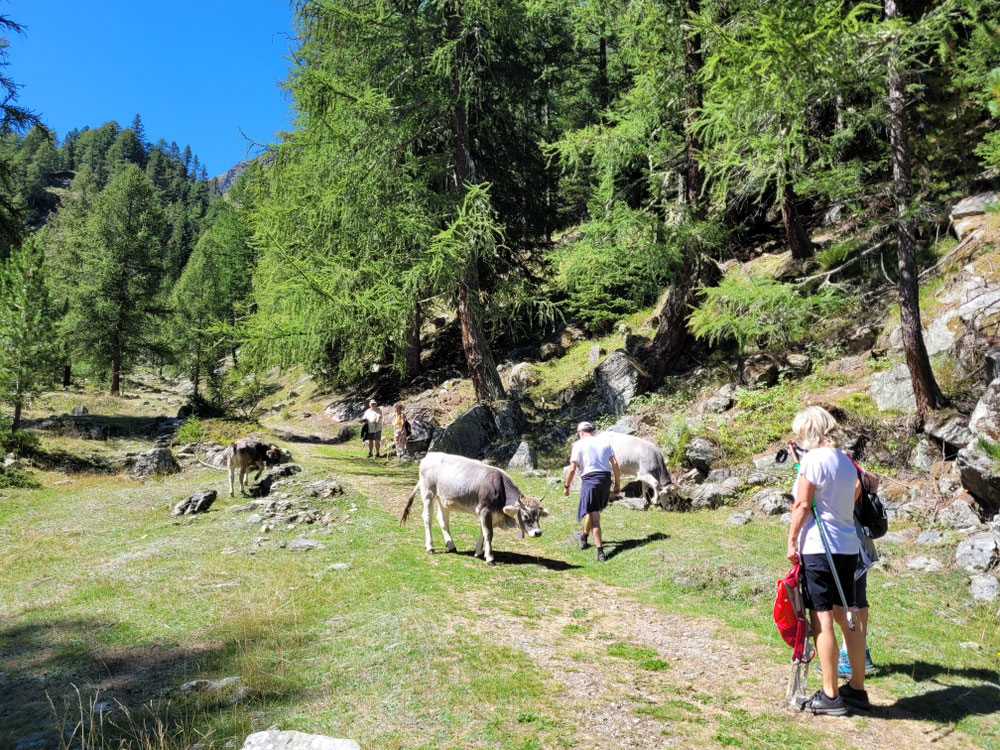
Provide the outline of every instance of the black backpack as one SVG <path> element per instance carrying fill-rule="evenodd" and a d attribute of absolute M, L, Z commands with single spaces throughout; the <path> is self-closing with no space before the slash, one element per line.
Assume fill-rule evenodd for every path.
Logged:
<path fill-rule="evenodd" d="M 882 537 L 888 532 L 888 520 L 886 508 L 877 494 L 869 490 L 870 485 L 866 480 L 861 469 L 855 465 L 858 469 L 858 476 L 861 487 L 861 496 L 855 508 L 854 514 L 859 523 L 864 527 L 869 537 L 876 540 Z"/>

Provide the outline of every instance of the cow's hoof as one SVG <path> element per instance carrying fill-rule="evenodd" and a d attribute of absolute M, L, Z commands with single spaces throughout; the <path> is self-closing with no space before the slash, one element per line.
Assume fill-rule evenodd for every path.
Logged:
<path fill-rule="evenodd" d="M 456 553 L 457 549 L 456 545 L 452 542 L 448 542 L 446 546 L 446 551 L 449 553 Z"/>
<path fill-rule="evenodd" d="M 432 555 L 435 553 L 435 550 L 432 548 L 426 550 L 427 554 Z"/>
<path fill-rule="evenodd" d="M 493 559 L 486 560 L 486 562 L 489 566 L 495 566 L 496 564 L 495 560 Z"/>

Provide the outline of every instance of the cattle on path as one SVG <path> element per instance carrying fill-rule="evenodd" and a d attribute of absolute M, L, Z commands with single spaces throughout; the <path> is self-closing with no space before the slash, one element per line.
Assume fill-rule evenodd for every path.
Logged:
<path fill-rule="evenodd" d="M 662 453 L 654 443 L 641 438 L 612 431 L 604 431 L 597 434 L 609 441 L 622 474 L 627 476 L 634 475 L 644 485 L 644 496 L 649 489 L 653 494 L 653 500 L 663 508 L 668 508 L 676 492 L 676 486 L 672 481 Z"/>
<path fill-rule="evenodd" d="M 449 514 L 451 510 L 471 513 L 479 517 L 482 533 L 476 545 L 475 556 L 482 557 L 489 564 L 494 564 L 492 541 L 494 527 L 516 527 L 518 538 L 540 536 L 539 519 L 549 514 L 537 500 L 524 495 L 506 472 L 478 461 L 447 453 L 430 452 L 421 460 L 419 468 L 419 481 L 409 497 L 400 521 L 405 523 L 418 492 L 424 505 L 422 515 L 425 532 L 425 546 L 428 553 L 434 552 L 431 531 L 431 506 L 437 498 L 437 517 L 444 536 L 447 552 L 456 552 L 456 547 L 450 533 Z"/>

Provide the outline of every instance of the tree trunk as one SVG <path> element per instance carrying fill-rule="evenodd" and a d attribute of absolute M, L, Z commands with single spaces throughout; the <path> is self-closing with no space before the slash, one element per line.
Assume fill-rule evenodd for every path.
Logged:
<path fill-rule="evenodd" d="M 652 341 L 639 351 L 639 358 L 649 373 L 653 387 L 659 386 L 689 341 L 690 336 L 687 327 L 695 290 L 699 280 L 701 262 L 699 249 L 694 240 L 688 238 L 682 249 L 682 256 L 668 295 L 658 314 L 659 322 Z M 689 220 L 698 221 L 704 218 L 704 205 L 701 195 L 703 176 L 697 157 L 701 145 L 694 126 L 702 99 L 702 88 L 697 77 L 702 66 L 700 34 L 687 34 L 685 40 L 685 134 L 684 202 L 689 205 Z M 687 0 L 687 15 L 691 16 L 699 12 L 700 0 Z"/>
<path fill-rule="evenodd" d="M 422 316 L 420 302 L 415 303 L 414 317 L 407 328 L 406 335 L 405 365 L 407 376 L 412 377 L 420 373 L 421 367 L 421 338 L 420 333 Z"/>
<path fill-rule="evenodd" d="M 192 377 L 193 385 L 193 397 L 197 400 L 199 393 L 200 371 L 200 352 L 195 363 Z"/>
<path fill-rule="evenodd" d="M 802 260 L 812 257 L 813 253 L 813 246 L 807 234 L 795 205 L 796 196 L 790 184 L 785 190 L 781 202 L 782 221 L 786 236 L 787 243 L 793 259 Z"/>
<path fill-rule="evenodd" d="M 70 387 L 71 383 L 71 377 L 72 373 L 71 364 L 65 364 L 63 370 L 63 381 L 62 383 L 64 388 Z"/>
<path fill-rule="evenodd" d="M 20 429 L 22 409 L 22 404 L 19 398 L 14 404 L 14 409 L 11 430 L 16 431 Z"/>
<path fill-rule="evenodd" d="M 111 385 L 110 389 L 111 395 L 116 396 L 120 395 L 121 363 L 119 355 L 114 355 L 112 361 Z"/>
<path fill-rule="evenodd" d="M 506 394 L 502 382 L 496 369 L 494 357 L 482 327 L 478 259 L 473 252 L 457 286 L 458 311 L 462 332 L 462 342 L 469 372 L 474 388 L 477 401 L 492 401 L 504 398 Z M 466 189 L 465 185 L 477 183 L 475 167 L 471 154 L 466 105 L 461 89 L 459 78 L 459 67 L 456 61 L 451 74 L 450 85 L 453 103 L 452 118 L 453 182 L 456 194 L 460 200 Z M 449 37 L 456 40 L 458 33 L 457 17 L 453 15 L 449 19 Z M 465 49 L 460 41 L 458 49 Z"/>
<path fill-rule="evenodd" d="M 602 34 L 599 39 L 598 59 L 599 89 L 598 95 L 600 107 L 603 113 L 609 105 L 610 100 L 609 87 L 609 83 L 607 71 L 607 42 L 606 37 Z"/>
<path fill-rule="evenodd" d="M 912 222 L 908 215 L 911 192 L 905 85 L 898 57 L 893 50 L 889 57 L 887 84 L 889 99 L 889 124 L 894 190 L 897 218 L 898 247 L 897 252 L 899 273 L 898 288 L 903 346 L 915 396 L 918 417 L 921 423 L 929 411 L 936 406 L 939 394 L 923 339 Z M 896 0 L 885 0 L 885 14 L 887 19 L 896 18 L 898 11 Z"/>

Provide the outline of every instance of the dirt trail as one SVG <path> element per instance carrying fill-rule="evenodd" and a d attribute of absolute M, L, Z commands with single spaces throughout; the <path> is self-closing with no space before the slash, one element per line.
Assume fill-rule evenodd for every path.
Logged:
<path fill-rule="evenodd" d="M 876 749 L 922 747 L 975 748 L 970 739 L 950 726 L 917 720 L 895 709 L 883 708 L 847 719 L 806 715 L 785 706 L 784 695 L 791 668 L 753 657 L 746 640 L 717 620 L 680 615 L 638 602 L 624 590 L 601 583 L 583 572 L 564 575 L 554 603 L 563 613 L 541 617 L 519 617 L 493 607 L 491 591 L 471 596 L 469 618 L 484 632 L 505 633 L 506 642 L 529 656 L 563 687 L 557 698 L 568 716 L 576 719 L 581 748 L 655 748 L 730 745 L 734 736 L 749 746 L 775 746 L 778 735 L 769 738 L 764 727 L 756 737 L 755 718 L 748 727 L 734 719 L 743 710 L 753 717 L 776 717 L 829 737 L 831 745 Z M 412 488 L 410 480 L 358 471 L 343 479 L 398 518 Z M 623 643 L 654 650 L 671 665 L 664 669 L 643 668 L 641 661 L 607 655 L 609 644 Z M 870 696 L 876 705 L 892 705 L 895 699 L 870 684 Z M 813 671 L 809 679 L 809 690 L 818 689 L 821 680 Z"/>

